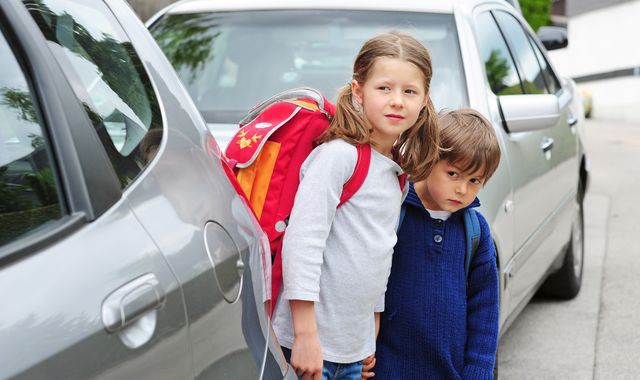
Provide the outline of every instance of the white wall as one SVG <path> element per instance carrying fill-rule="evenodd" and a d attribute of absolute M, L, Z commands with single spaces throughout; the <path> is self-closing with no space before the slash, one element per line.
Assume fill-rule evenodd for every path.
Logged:
<path fill-rule="evenodd" d="M 640 1 L 636 0 L 569 18 L 568 29 L 569 44 L 567 48 L 550 52 L 551 57 L 558 69 L 565 74 L 574 77 L 636 66 L 640 66 Z"/>
<path fill-rule="evenodd" d="M 575 16 L 569 19 L 568 27 L 569 47 L 549 52 L 555 67 L 564 75 L 575 77 L 640 66 L 640 0 L 635 0 Z M 611 79 L 579 83 L 578 87 L 591 93 L 593 101 L 593 117 L 607 119 L 640 123 L 640 76 L 630 76 Z"/>

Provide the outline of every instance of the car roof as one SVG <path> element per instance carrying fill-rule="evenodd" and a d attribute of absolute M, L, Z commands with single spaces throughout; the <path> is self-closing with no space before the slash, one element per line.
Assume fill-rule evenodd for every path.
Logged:
<path fill-rule="evenodd" d="M 455 0 L 438 0 L 434 1 L 416 0 L 397 0 L 393 1 L 385 0 L 326 0 L 314 2 L 306 0 L 218 0 L 214 1 L 208 0 L 184 0 L 166 8 L 165 12 L 172 14 L 181 13 L 193 13 L 219 11 L 258 10 L 286 10 L 290 9 L 313 10 L 323 10 L 327 9 L 336 10 L 371 10 L 394 11 L 431 12 L 438 13 L 453 13 Z"/>

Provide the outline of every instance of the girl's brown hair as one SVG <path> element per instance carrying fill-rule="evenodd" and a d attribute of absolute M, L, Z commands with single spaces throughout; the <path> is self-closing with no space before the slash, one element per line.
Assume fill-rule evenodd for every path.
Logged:
<path fill-rule="evenodd" d="M 393 31 L 379 35 L 365 42 L 355 60 L 353 70 L 353 78 L 359 85 L 363 86 L 377 59 L 381 57 L 395 58 L 403 60 L 413 64 L 423 73 L 427 104 L 421 111 L 415 124 L 399 136 L 393 151 L 394 159 L 410 177 L 415 182 L 426 178 L 439 157 L 439 137 L 437 125 L 437 114 L 429 96 L 432 73 L 431 57 L 427 50 L 419 41 L 407 34 Z M 326 142 L 337 138 L 341 138 L 354 145 L 371 143 L 370 136 L 372 129 L 367 120 L 363 117 L 363 113 L 355 108 L 352 96 L 352 88 L 350 84 L 343 86 L 338 95 L 335 115 L 327 132 L 320 138 L 319 142 Z"/>
<path fill-rule="evenodd" d="M 459 164 L 462 171 L 470 173 L 483 169 L 482 176 L 486 183 L 496 170 L 499 164 L 501 153 L 496 134 L 490 122 L 479 112 L 473 109 L 468 108 L 456 110 L 442 110 L 439 116 L 440 137 L 443 151 L 440 158 L 448 161 L 453 164 Z"/>

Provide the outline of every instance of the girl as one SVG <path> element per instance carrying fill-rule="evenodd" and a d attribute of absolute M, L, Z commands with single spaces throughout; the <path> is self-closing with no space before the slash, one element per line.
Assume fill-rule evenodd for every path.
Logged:
<path fill-rule="evenodd" d="M 404 171 L 417 181 L 425 178 L 438 157 L 438 144 L 435 112 L 429 96 L 429 87 L 432 76 L 431 59 L 425 47 L 412 37 L 403 33 L 391 32 L 374 37 L 364 44 L 355 60 L 352 81 L 339 92 L 334 120 L 320 142 L 325 142 L 312 152 L 301 168 L 301 180 L 283 244 L 283 262 L 284 288 L 274 315 L 274 329 L 285 354 L 298 375 L 304 379 L 336 378 L 360 379 L 363 358 L 374 353 L 377 321 L 373 314 L 383 311 L 386 283 L 390 270 L 393 247 L 396 241 L 395 227 L 398 221 L 403 192 L 398 185 L 398 176 Z M 355 144 L 370 144 L 373 149 L 368 175 L 360 189 L 340 208 L 336 209 L 344 185 L 354 171 L 357 156 Z"/>

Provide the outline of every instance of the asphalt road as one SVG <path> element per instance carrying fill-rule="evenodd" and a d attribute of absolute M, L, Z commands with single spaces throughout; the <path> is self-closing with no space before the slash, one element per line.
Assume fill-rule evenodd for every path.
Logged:
<path fill-rule="evenodd" d="M 596 120 L 587 122 L 587 148 L 591 163 L 591 185 L 585 199 L 585 264 L 582 291 L 573 301 L 562 301 L 534 298 L 501 340 L 499 350 L 499 379 L 640 379 L 640 124 L 626 124 Z"/>

